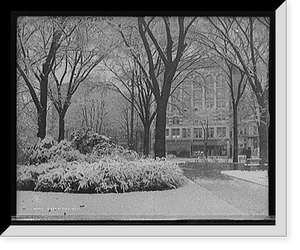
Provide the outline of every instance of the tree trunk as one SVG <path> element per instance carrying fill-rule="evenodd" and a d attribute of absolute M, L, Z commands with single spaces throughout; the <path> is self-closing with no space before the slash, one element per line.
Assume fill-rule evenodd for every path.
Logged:
<path fill-rule="evenodd" d="M 126 120 L 126 124 L 125 124 L 126 126 L 126 130 L 127 142 L 127 146 L 130 150 L 131 141 L 130 140 L 131 137 L 130 134 L 130 127 L 128 114 L 125 115 L 127 115 Z"/>
<path fill-rule="evenodd" d="M 208 156 L 208 148 L 207 150 L 208 139 L 206 129 L 204 131 L 204 154 L 206 159 Z"/>
<path fill-rule="evenodd" d="M 61 142 L 59 141 L 64 140 L 65 130 L 65 122 L 64 120 L 65 116 L 65 112 L 63 112 L 59 114 L 59 133 L 58 142 Z"/>
<path fill-rule="evenodd" d="M 259 101 L 260 109 L 261 109 L 260 116 L 258 131 L 259 135 L 259 149 L 261 161 L 261 164 L 267 163 L 268 161 L 268 149 L 269 151 L 268 144 L 268 122 L 267 124 L 268 114 L 267 105 L 265 101 L 263 100 L 257 100 Z"/>
<path fill-rule="evenodd" d="M 259 143 L 260 153 L 261 163 L 263 164 L 268 162 L 268 128 L 266 124 L 263 124 L 261 121 L 259 128 L 258 127 L 259 135 L 259 139 L 260 145 Z"/>
<path fill-rule="evenodd" d="M 143 154 L 147 157 L 148 157 L 150 148 L 150 124 L 146 123 L 144 127 L 144 131 L 143 146 Z"/>
<path fill-rule="evenodd" d="M 37 137 L 42 138 L 40 139 L 44 139 L 46 135 L 46 113 L 41 111 L 41 112 L 38 113 L 38 130 Z"/>
<path fill-rule="evenodd" d="M 208 147 L 209 133 L 209 126 L 208 119 L 206 119 L 206 137 L 205 144 L 206 158 L 208 158 Z"/>
<path fill-rule="evenodd" d="M 37 136 L 42 139 L 45 138 L 46 134 L 46 129 L 47 105 L 47 100 L 48 82 L 48 75 L 44 75 L 46 76 L 41 77 L 40 86 L 40 103 L 41 109 L 38 115 L 38 131 Z M 46 67 L 44 63 L 43 68 L 43 70 L 47 70 L 44 68 Z"/>
<path fill-rule="evenodd" d="M 50 49 L 45 62 L 42 65 L 42 71 L 40 75 L 40 102 L 41 110 L 38 119 L 38 132 L 37 136 L 41 138 L 45 138 L 46 134 L 46 126 L 47 108 L 48 86 L 48 78 L 52 68 L 56 53 L 59 47 L 60 46 L 59 41 L 63 33 L 59 30 L 55 30 L 57 31 L 54 31 Z"/>
<path fill-rule="evenodd" d="M 131 86 L 132 86 L 131 89 L 131 114 L 130 131 L 130 142 L 129 149 L 134 150 L 134 85 L 132 81 Z"/>
<path fill-rule="evenodd" d="M 237 120 L 238 116 L 237 111 L 237 104 L 236 106 L 233 102 L 233 162 L 238 162 L 238 124 Z M 235 165 L 234 167 L 236 169 L 237 169 Z"/>
<path fill-rule="evenodd" d="M 164 157 L 166 156 L 165 139 L 166 118 L 166 114 L 167 102 L 160 101 L 158 102 L 157 103 L 157 108 L 156 123 L 155 140 L 154 151 L 155 157 Z"/>

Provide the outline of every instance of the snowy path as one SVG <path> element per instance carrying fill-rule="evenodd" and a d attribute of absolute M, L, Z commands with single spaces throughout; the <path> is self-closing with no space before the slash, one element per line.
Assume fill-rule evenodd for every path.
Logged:
<path fill-rule="evenodd" d="M 198 165 L 191 164 L 183 166 L 185 175 L 196 183 L 201 187 L 211 192 L 220 199 L 243 212 L 252 216 L 259 216 L 268 215 L 268 188 L 266 182 L 267 182 L 266 171 L 245 171 L 236 170 L 232 171 L 226 170 L 221 170 L 219 165 L 210 165 L 200 164 Z"/>
<path fill-rule="evenodd" d="M 242 211 L 221 199 L 206 189 L 192 182 L 183 187 L 172 190 L 160 191 L 138 192 L 119 194 L 80 194 L 58 193 L 47 193 L 27 191 L 17 191 L 17 216 L 27 218 L 60 219 L 65 220 L 74 219 L 113 220 L 118 219 L 122 220 L 165 219 L 243 219 L 248 218 L 249 214 Z"/>
<path fill-rule="evenodd" d="M 266 170 L 262 171 L 255 171 L 235 170 L 232 170 L 228 171 L 221 171 L 222 174 L 226 174 L 226 175 L 241 179 L 255 183 L 265 186 L 268 186 L 268 174 Z"/>

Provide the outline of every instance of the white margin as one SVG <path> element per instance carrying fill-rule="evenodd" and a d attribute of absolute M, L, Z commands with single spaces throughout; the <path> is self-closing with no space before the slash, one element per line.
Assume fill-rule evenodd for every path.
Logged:
<path fill-rule="evenodd" d="M 287 236 L 287 0 L 276 10 L 276 53 L 275 51 L 276 59 L 276 130 L 276 204 L 276 228 L 278 228 L 278 234 L 280 231 L 280 236 Z"/>
<path fill-rule="evenodd" d="M 5 237 L 48 237 L 123 237 L 143 237 L 147 236 L 156 237 L 225 237 L 229 236 L 246 237 L 282 237 L 287 236 L 287 124 L 287 102 L 286 98 L 287 94 L 287 69 L 287 52 L 287 0 L 276 10 L 276 226 L 257 226 L 253 225 L 249 226 L 210 226 L 206 225 L 202 226 L 134 226 L 11 226 L 0 236 Z"/>

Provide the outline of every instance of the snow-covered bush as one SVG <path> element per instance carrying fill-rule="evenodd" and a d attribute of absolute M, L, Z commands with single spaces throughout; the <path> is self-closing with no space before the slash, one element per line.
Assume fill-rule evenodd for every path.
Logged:
<path fill-rule="evenodd" d="M 176 163 L 163 159 L 153 159 L 140 157 L 135 151 L 124 148 L 106 138 L 95 133 L 77 133 L 73 138 L 72 143 L 64 140 L 58 143 L 51 138 L 47 137 L 43 140 L 39 140 L 36 145 L 28 149 L 28 163 L 24 166 L 18 166 L 17 171 L 17 190 L 29 190 L 59 192 L 76 192 L 93 193 L 128 192 L 137 191 L 160 190 L 176 188 L 184 184 L 186 180 L 180 168 Z"/>
<path fill-rule="evenodd" d="M 88 156 L 83 155 L 77 150 L 72 147 L 71 142 L 64 140 L 60 141 L 59 143 L 51 137 L 45 137 L 44 139 L 40 139 L 36 144 L 26 149 L 26 153 L 27 155 L 25 164 L 32 165 L 37 165 L 48 162 L 53 161 L 65 160 L 69 162 L 72 161 L 89 161 Z"/>
<path fill-rule="evenodd" d="M 186 182 L 186 178 L 177 164 L 165 160 L 143 159 L 138 159 L 131 161 L 127 161 L 114 159 L 106 158 L 102 158 L 97 162 L 92 163 L 82 162 L 72 162 L 60 161 L 41 164 L 40 166 L 24 166 L 18 168 L 17 186 L 19 190 L 32 190 L 41 191 L 64 192 L 102 193 L 119 193 L 137 191 L 146 191 L 172 189 L 182 186 Z"/>
<path fill-rule="evenodd" d="M 116 143 L 112 141 L 107 137 L 103 135 L 99 135 L 99 134 L 92 131 L 82 129 L 74 132 L 71 135 L 72 146 L 76 149 L 80 151 L 79 152 L 83 154 L 87 154 L 92 153 L 94 147 L 101 145 L 102 145 L 102 148 L 110 148 L 116 146 Z"/>

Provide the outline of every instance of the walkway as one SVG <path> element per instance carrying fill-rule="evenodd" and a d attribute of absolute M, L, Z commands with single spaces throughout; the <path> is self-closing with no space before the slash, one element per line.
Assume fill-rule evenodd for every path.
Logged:
<path fill-rule="evenodd" d="M 247 217 L 247 214 L 243 212 L 219 198 L 211 192 L 194 183 L 190 183 L 187 185 L 177 189 L 165 191 L 139 192 L 120 194 L 78 194 L 56 193 L 47 193 L 24 191 L 18 191 L 17 197 L 18 203 L 17 210 L 17 214 L 27 217 L 49 219 L 61 219 L 65 220 L 72 219 L 78 220 L 83 219 L 88 220 L 92 219 L 103 220 L 116 220 L 153 219 L 157 220 L 162 219 L 176 220 L 181 219 L 226 219 L 231 218 L 238 219 Z"/>
<path fill-rule="evenodd" d="M 186 176 L 191 180 L 189 184 L 183 187 L 171 190 L 163 191 L 137 192 L 118 194 L 80 194 L 58 193 L 50 193 L 23 191 L 17 191 L 17 213 L 20 218 L 28 219 L 65 220 L 175 220 L 190 219 L 263 219 L 267 218 L 268 210 L 268 187 L 241 180 L 222 174 L 217 164 L 214 167 L 203 164 L 187 164 L 182 167 Z"/>
<path fill-rule="evenodd" d="M 196 183 L 201 187 L 209 191 L 220 199 L 226 202 L 235 208 L 251 216 L 257 217 L 258 216 L 264 216 L 268 215 L 268 189 L 267 185 L 263 185 L 243 180 L 241 176 L 238 178 L 233 177 L 232 171 L 222 171 L 222 167 L 218 164 L 210 165 L 190 163 L 182 167 L 186 176 L 190 179 Z M 229 175 L 221 173 L 227 173 L 231 175 Z M 252 172 L 246 171 L 248 173 Z"/>

